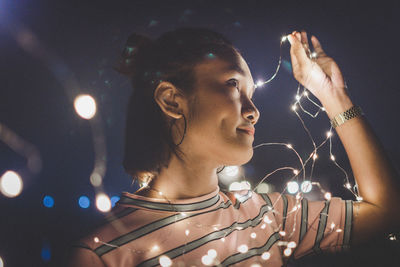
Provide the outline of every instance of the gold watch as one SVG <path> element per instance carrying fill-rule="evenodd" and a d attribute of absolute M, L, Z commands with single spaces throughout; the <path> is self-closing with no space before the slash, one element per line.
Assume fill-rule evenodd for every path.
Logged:
<path fill-rule="evenodd" d="M 363 115 L 363 113 L 360 107 L 358 106 L 354 106 L 352 107 L 346 111 L 337 115 L 331 120 L 331 124 L 333 128 L 335 128 L 340 125 L 353 118 Z"/>

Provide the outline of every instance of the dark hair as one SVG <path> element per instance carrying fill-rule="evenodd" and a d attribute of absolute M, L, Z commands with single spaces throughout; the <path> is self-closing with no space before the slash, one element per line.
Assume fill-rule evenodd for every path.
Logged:
<path fill-rule="evenodd" d="M 234 47 L 232 43 L 221 34 L 205 28 L 180 28 L 166 33 L 154 40 L 148 37 L 136 33 L 129 36 L 122 57 L 118 71 L 129 76 L 132 82 L 133 92 L 129 100 L 126 122 L 124 159 L 123 165 L 127 173 L 141 181 L 147 175 L 153 176 L 159 173 L 163 166 L 168 166 L 172 152 L 180 159 L 181 150 L 173 142 L 170 131 L 171 124 L 166 120 L 162 111 L 154 99 L 154 90 L 161 81 L 167 81 L 173 84 L 184 95 L 190 99 L 192 95 L 196 82 L 194 67 L 199 63 L 217 58 L 230 62 L 237 63 L 239 50 Z"/>

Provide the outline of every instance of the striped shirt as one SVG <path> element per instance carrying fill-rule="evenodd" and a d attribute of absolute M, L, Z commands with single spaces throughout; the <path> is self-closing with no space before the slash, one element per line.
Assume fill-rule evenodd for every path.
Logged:
<path fill-rule="evenodd" d="M 271 266 L 282 266 L 284 261 L 291 257 L 296 259 L 309 254 L 325 251 L 337 252 L 349 246 L 352 218 L 352 201 L 335 198 L 325 201 L 310 201 L 289 195 L 276 193 L 266 194 L 258 194 L 251 191 L 229 192 L 221 192 L 218 187 L 214 192 L 197 198 L 169 201 L 144 197 L 129 193 L 122 193 L 121 199 L 108 217 L 106 223 L 81 240 L 75 247 L 70 266 L 202 266 L 206 265 L 233 266 L 250 266 L 254 263 Z"/>

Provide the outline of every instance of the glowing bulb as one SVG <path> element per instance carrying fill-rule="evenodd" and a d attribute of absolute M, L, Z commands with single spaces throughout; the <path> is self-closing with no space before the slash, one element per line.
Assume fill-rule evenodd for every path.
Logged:
<path fill-rule="evenodd" d="M 201 260 L 202 260 L 202 263 L 207 266 L 211 266 L 213 263 L 213 258 L 208 255 L 204 255 Z"/>
<path fill-rule="evenodd" d="M 260 80 L 260 82 L 259 80 L 256 84 L 258 88 L 259 87 L 265 84 L 264 83 L 264 82 Z"/>
<path fill-rule="evenodd" d="M 111 208 L 111 201 L 109 197 L 105 194 L 103 193 L 99 193 L 96 197 L 96 207 L 102 212 L 108 212 Z"/>
<path fill-rule="evenodd" d="M 285 231 L 281 231 L 278 233 L 282 236 L 285 236 L 286 234 L 286 232 Z"/>
<path fill-rule="evenodd" d="M 330 158 L 332 161 L 335 161 L 335 156 L 333 155 L 331 155 Z"/>
<path fill-rule="evenodd" d="M 253 264 L 249 266 L 251 267 L 263 267 L 261 265 L 257 263 L 253 263 Z"/>
<path fill-rule="evenodd" d="M 301 96 L 297 94 L 295 97 L 295 98 L 298 102 L 301 98 Z"/>
<path fill-rule="evenodd" d="M 185 217 L 186 215 L 187 214 L 183 212 L 179 213 L 181 214 L 181 216 Z"/>
<path fill-rule="evenodd" d="M 244 244 L 242 246 L 241 244 L 238 248 L 238 251 L 241 253 L 246 253 L 248 250 L 248 246 Z"/>
<path fill-rule="evenodd" d="M 158 245 L 154 245 L 151 250 L 154 251 L 158 251 L 159 250 L 159 246 Z"/>
<path fill-rule="evenodd" d="M 312 189 L 312 185 L 311 181 L 306 180 L 302 182 L 301 187 L 301 191 L 304 193 L 309 193 Z"/>
<path fill-rule="evenodd" d="M 328 138 L 332 136 L 332 132 L 330 130 L 329 132 L 328 130 L 327 135 Z"/>
<path fill-rule="evenodd" d="M 0 181 L 0 189 L 1 193 L 7 197 L 12 198 L 17 196 L 21 193 L 23 185 L 22 179 L 21 178 L 19 174 L 13 171 L 7 171 L 1 176 Z"/>
<path fill-rule="evenodd" d="M 346 183 L 345 186 L 347 189 L 351 189 L 351 184 L 350 183 Z"/>
<path fill-rule="evenodd" d="M 265 229 L 266 228 L 266 224 L 262 224 L 261 229 Z"/>
<path fill-rule="evenodd" d="M 295 243 L 297 242 L 292 241 L 288 243 L 287 246 L 289 248 L 295 248 L 297 244 Z"/>
<path fill-rule="evenodd" d="M 229 187 L 229 191 L 240 191 L 241 189 L 241 184 L 238 182 L 235 182 L 231 183 Z"/>
<path fill-rule="evenodd" d="M 336 232 L 338 232 L 338 233 L 343 231 L 341 230 L 343 229 L 337 229 Z"/>
<path fill-rule="evenodd" d="M 287 144 L 287 146 L 286 144 L 287 148 L 292 149 L 293 148 L 291 144 Z"/>
<path fill-rule="evenodd" d="M 287 184 L 287 189 L 290 194 L 294 194 L 298 192 L 299 188 L 299 186 L 297 182 L 293 181 L 289 182 Z"/>
<path fill-rule="evenodd" d="M 284 255 L 288 257 L 289 256 L 291 255 L 292 251 L 292 249 L 290 248 L 286 248 L 284 251 Z"/>
<path fill-rule="evenodd" d="M 326 110 L 323 106 L 321 109 L 322 111 L 326 111 Z"/>
<path fill-rule="evenodd" d="M 255 239 L 257 235 L 255 234 L 257 233 L 252 232 L 254 233 L 251 233 L 250 237 L 254 239 Z"/>
<path fill-rule="evenodd" d="M 264 220 L 265 223 L 271 224 L 272 223 L 272 219 L 271 221 L 267 215 L 266 215 L 263 220 Z"/>
<path fill-rule="evenodd" d="M 271 256 L 269 252 L 265 252 L 263 253 L 262 253 L 261 257 L 263 260 L 267 260 L 270 259 L 270 255 Z"/>
<path fill-rule="evenodd" d="M 163 194 L 160 190 L 158 193 L 161 197 Z"/>
<path fill-rule="evenodd" d="M 102 183 L 102 177 L 99 173 L 95 172 L 91 174 L 90 179 L 91 184 L 96 187 L 100 186 Z"/>
<path fill-rule="evenodd" d="M 99 238 L 98 237 L 94 237 L 94 242 L 97 243 L 99 242 Z"/>
<path fill-rule="evenodd" d="M 363 201 L 363 198 L 360 196 L 358 196 L 356 197 L 357 201 Z"/>
<path fill-rule="evenodd" d="M 316 160 L 318 157 L 319 156 L 315 153 L 313 153 L 313 160 Z"/>
<path fill-rule="evenodd" d="M 221 238 L 221 241 L 224 242 L 225 242 L 225 238 Z"/>
<path fill-rule="evenodd" d="M 293 104 L 295 105 L 291 105 L 293 106 L 291 107 L 294 112 L 297 108 L 296 104 Z"/>
<path fill-rule="evenodd" d="M 335 227 L 335 223 L 332 222 L 330 228 L 333 230 Z"/>
<path fill-rule="evenodd" d="M 288 37 L 285 35 L 286 36 L 282 36 L 281 41 L 282 42 L 283 42 L 287 41 Z"/>
<path fill-rule="evenodd" d="M 88 120 L 92 118 L 93 118 L 96 113 L 96 103 L 92 96 L 85 94 L 84 95 L 80 95 L 75 98 L 74 104 L 75 110 L 79 116 L 83 118 Z"/>
<path fill-rule="evenodd" d="M 190 232 L 188 229 L 186 230 L 185 231 L 185 235 L 188 236 Z"/>
<path fill-rule="evenodd" d="M 295 175 L 298 175 L 299 171 L 296 169 L 294 169 L 293 172 Z"/>
<path fill-rule="evenodd" d="M 168 267 L 172 265 L 172 261 L 171 260 L 168 256 L 163 255 L 159 258 L 159 262 L 162 267 Z"/>
<path fill-rule="evenodd" d="M 326 192 L 328 193 L 325 193 L 324 197 L 326 198 L 324 199 L 330 200 L 332 196 L 330 192 Z"/>
<path fill-rule="evenodd" d="M 317 53 L 316 52 L 312 52 L 314 53 L 311 53 L 311 58 L 316 58 L 317 57 Z"/>
<path fill-rule="evenodd" d="M 224 169 L 224 174 L 225 174 L 230 177 L 233 177 L 237 175 L 239 171 L 239 167 L 237 166 L 226 166 Z"/>
<path fill-rule="evenodd" d="M 0 267 L 4 267 L 4 263 L 1 257 L 0 258 Z"/>
<path fill-rule="evenodd" d="M 304 90 L 303 95 L 308 96 L 308 92 L 306 90 L 305 92 Z"/>
<path fill-rule="evenodd" d="M 207 253 L 208 255 L 209 256 L 214 259 L 215 258 L 217 257 L 217 251 L 214 249 L 210 249 L 210 251 L 209 249 Z"/>
<path fill-rule="evenodd" d="M 259 193 L 267 193 L 271 192 L 270 185 L 264 182 L 260 184 L 256 187 L 256 192 Z"/>

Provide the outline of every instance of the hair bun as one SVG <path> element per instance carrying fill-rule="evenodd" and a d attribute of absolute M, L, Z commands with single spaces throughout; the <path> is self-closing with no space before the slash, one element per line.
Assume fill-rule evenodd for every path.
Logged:
<path fill-rule="evenodd" d="M 139 51 L 145 47 L 148 47 L 153 41 L 152 39 L 146 36 L 134 33 L 129 36 L 127 40 L 120 59 L 119 66 L 115 69 L 119 72 L 126 75 L 131 76 L 135 73 L 135 59 Z"/>

